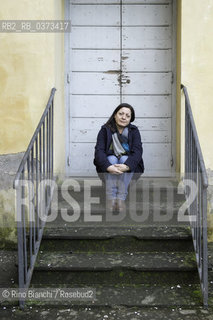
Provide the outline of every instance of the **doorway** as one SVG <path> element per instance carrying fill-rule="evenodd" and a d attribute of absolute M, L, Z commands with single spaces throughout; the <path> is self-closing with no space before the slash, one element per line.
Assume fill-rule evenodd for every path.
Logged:
<path fill-rule="evenodd" d="M 175 1 L 169 0 L 113 0 L 109 1 L 93 0 L 86 1 L 80 0 L 68 0 L 66 8 L 66 12 L 72 24 L 71 31 L 67 38 L 66 45 L 66 53 L 67 69 L 66 76 L 67 114 L 67 175 L 72 176 L 89 176 L 96 175 L 93 163 L 94 150 L 97 134 L 100 128 L 107 120 L 117 105 L 125 101 L 134 107 L 136 114 L 136 119 L 134 123 L 139 128 L 143 142 L 145 169 L 144 176 L 173 176 L 175 172 L 175 147 L 176 81 L 176 10 Z"/>

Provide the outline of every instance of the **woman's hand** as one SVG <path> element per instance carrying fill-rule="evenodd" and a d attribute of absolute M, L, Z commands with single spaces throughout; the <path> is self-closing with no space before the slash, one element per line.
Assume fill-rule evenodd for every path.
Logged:
<path fill-rule="evenodd" d="M 119 169 L 120 171 L 125 172 L 129 171 L 131 169 L 125 164 L 115 164 L 115 167 Z"/>
<path fill-rule="evenodd" d="M 108 172 L 112 174 L 121 174 L 124 172 L 118 167 L 117 166 L 119 165 L 116 164 L 114 165 L 110 165 L 107 169 Z"/>

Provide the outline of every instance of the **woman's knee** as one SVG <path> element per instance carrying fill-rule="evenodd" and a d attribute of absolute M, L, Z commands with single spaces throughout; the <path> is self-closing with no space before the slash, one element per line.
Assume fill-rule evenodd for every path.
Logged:
<path fill-rule="evenodd" d="M 112 165 L 119 163 L 118 162 L 118 158 L 116 156 L 112 155 L 108 156 L 107 158 Z"/>
<path fill-rule="evenodd" d="M 128 156 L 124 155 L 122 156 L 120 157 L 122 158 L 120 158 L 118 163 L 121 164 L 123 164 L 128 158 Z"/>

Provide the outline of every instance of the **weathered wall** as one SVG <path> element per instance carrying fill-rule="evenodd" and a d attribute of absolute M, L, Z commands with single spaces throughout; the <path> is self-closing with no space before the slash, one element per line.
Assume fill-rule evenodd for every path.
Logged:
<path fill-rule="evenodd" d="M 8 245 L 13 248 L 17 238 L 16 232 L 15 211 L 15 191 L 13 188 L 13 181 L 20 162 L 23 156 L 23 153 L 16 153 L 18 154 L 0 155 L 0 249 Z"/>
<path fill-rule="evenodd" d="M 212 137 L 213 131 L 212 127 L 213 111 L 212 103 L 213 81 L 213 40 L 213 0 L 182 0 L 182 25 L 181 46 L 182 50 L 181 57 L 181 67 L 182 71 L 181 78 L 181 82 L 187 87 L 191 103 L 193 113 L 204 158 L 205 163 L 208 170 L 209 180 L 208 196 L 209 202 L 209 213 L 213 211 L 213 141 Z M 209 225 L 213 230 L 213 218 L 209 214 Z M 182 94 L 182 117 L 183 119 L 184 105 L 184 100 Z M 182 156 L 184 152 L 183 136 L 182 139 Z"/>
<path fill-rule="evenodd" d="M 203 154 L 205 159 L 206 167 L 213 169 L 213 150 L 212 127 L 213 110 L 212 105 L 213 79 L 213 41 L 213 0 L 203 0 L 202 2 L 199 0 L 182 0 L 182 56 L 181 54 L 182 64 L 181 66 L 182 70 L 181 82 L 187 87 L 191 103 Z"/>
<path fill-rule="evenodd" d="M 1 86 L 0 97 L 2 107 L 1 110 L 0 124 L 1 136 L 5 139 L 1 139 L 0 153 L 12 153 L 25 150 L 33 131 L 36 126 L 46 103 L 50 90 L 54 85 L 54 34 L 48 33 L 1 33 L 0 70 L 0 82 Z M 9 0 L 1 3 L 0 19 L 30 19 L 39 19 L 54 18 L 53 4 L 53 0 L 44 1 L 40 0 L 36 1 L 19 1 L 19 5 L 16 0 Z"/>
<path fill-rule="evenodd" d="M 55 144 L 54 148 L 55 155 L 54 153 L 55 163 L 55 172 L 64 174 L 65 168 L 65 149 L 66 151 L 65 144 L 65 114 L 64 81 L 65 76 L 64 67 L 64 59 L 65 61 L 64 52 L 64 33 L 56 33 L 55 36 L 54 50 L 55 54 L 54 68 L 55 74 L 55 86 L 57 89 L 55 99 L 55 115 L 54 119 L 55 127 L 55 134 L 54 138 Z M 64 19 L 64 6 L 65 0 L 54 0 L 54 13 L 55 19 L 59 20 Z"/>
<path fill-rule="evenodd" d="M 0 112 L 0 153 L 1 157 L 0 166 L 0 243 L 2 239 L 12 241 L 16 240 L 15 230 L 14 215 L 15 199 L 12 184 L 15 172 L 21 159 L 20 152 L 25 150 L 45 108 L 52 86 L 57 88 L 55 100 L 55 117 L 54 121 L 56 130 L 55 135 L 55 170 L 57 171 L 64 168 L 64 151 L 65 147 L 62 141 L 65 141 L 64 134 L 64 75 L 63 64 L 64 60 L 63 51 L 64 53 L 63 33 L 0 33 L 0 42 L 1 46 L 0 55 L 0 99 L 1 103 Z M 63 19 L 64 11 L 63 6 L 64 0 L 21 0 L 17 2 L 16 0 L 1 1 L 0 12 L 0 20 L 59 20 Z"/>
<path fill-rule="evenodd" d="M 0 120 L 0 154 L 6 154 L 19 152 L 25 150 L 28 144 L 33 132 L 36 127 L 47 102 L 51 88 L 55 86 L 57 88 L 56 101 L 56 109 L 57 115 L 55 125 L 63 129 L 64 116 L 63 97 L 64 91 L 62 87 L 63 79 L 63 33 L 58 34 L 54 33 L 0 33 L 1 48 L 0 53 L 0 99 L 1 103 Z M 44 20 L 63 19 L 63 0 L 59 1 L 55 0 L 36 0 L 32 1 L 24 0 L 20 0 L 17 5 L 17 0 L 9 0 L 1 3 L 0 12 L 0 19 L 4 20 L 8 19 L 25 20 Z M 55 138 L 61 143 L 55 143 L 61 147 L 59 161 L 63 161 L 63 154 L 64 146 L 60 135 L 63 130 L 60 130 Z M 58 166 L 56 158 L 56 168 L 60 167 Z"/>

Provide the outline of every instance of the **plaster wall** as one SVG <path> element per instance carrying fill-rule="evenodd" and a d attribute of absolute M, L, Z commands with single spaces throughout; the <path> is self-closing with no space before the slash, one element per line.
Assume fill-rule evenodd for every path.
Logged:
<path fill-rule="evenodd" d="M 22 151 L 25 151 L 36 127 L 44 110 L 50 94 L 51 88 L 56 87 L 57 89 L 55 97 L 55 115 L 54 119 L 55 131 L 55 172 L 63 170 L 65 161 L 64 158 L 65 142 L 64 107 L 64 33 L 0 33 L 0 145 L 0 248 L 11 243 L 12 246 L 16 241 L 16 224 L 14 220 L 15 204 L 15 194 L 13 188 L 13 180 L 19 164 L 23 156 Z M 0 12 L 0 20 L 61 20 L 64 16 L 63 0 L 19 0 L 9 0 L 5 1 L 1 1 Z"/>
<path fill-rule="evenodd" d="M 63 166 L 64 157 L 63 156 L 64 145 L 60 142 L 64 140 L 64 111 L 63 98 L 64 94 L 63 83 L 64 79 L 63 64 L 63 53 L 64 49 L 63 38 L 63 33 L 25 33 L 0 33 L 0 43 L 1 47 L 0 54 L 0 99 L 1 103 L 0 114 L 0 154 L 7 154 L 25 151 L 35 129 L 45 108 L 52 86 L 57 88 L 55 100 L 55 126 L 58 130 L 55 137 L 56 138 L 55 145 L 60 149 L 55 149 L 56 159 L 56 170 Z M 17 0 L 9 0 L 1 2 L 0 13 L 0 20 L 58 20 L 63 19 L 63 0 L 36 0 L 32 1 L 24 0 L 20 0 L 17 5 Z"/>
<path fill-rule="evenodd" d="M 208 196 L 208 235 L 209 241 L 213 241 L 213 155 L 213 129 L 212 125 L 213 113 L 212 101 L 213 83 L 213 41 L 213 0 L 203 0 L 202 2 L 198 0 L 182 0 L 181 21 L 181 81 L 187 88 L 200 143 L 209 179 Z M 184 144 L 184 128 L 181 129 L 181 172 L 183 172 Z M 184 123 L 184 97 L 182 93 L 181 100 L 181 122 Z"/>
<path fill-rule="evenodd" d="M 213 41 L 213 0 L 203 0 L 202 2 L 198 0 L 182 0 L 182 12 L 181 35 L 181 82 L 187 87 L 190 99 L 195 122 L 197 128 L 205 163 L 207 168 L 213 170 L 213 149 L 212 128 L 213 110 L 212 103 L 213 81 Z M 182 115 L 184 111 L 184 104 L 183 93 L 182 96 Z M 184 146 L 182 137 L 182 146 Z"/>

